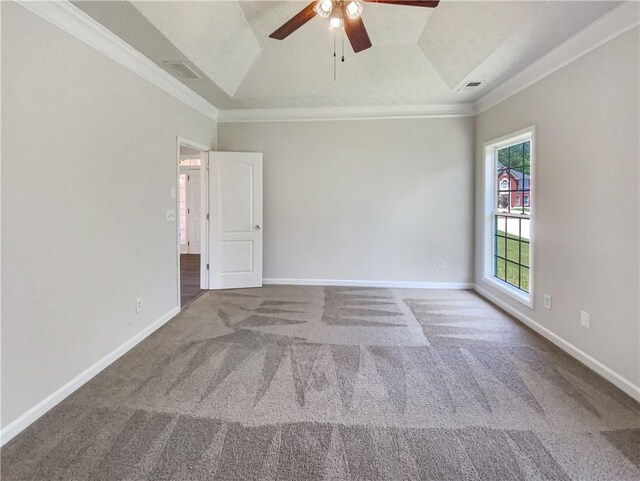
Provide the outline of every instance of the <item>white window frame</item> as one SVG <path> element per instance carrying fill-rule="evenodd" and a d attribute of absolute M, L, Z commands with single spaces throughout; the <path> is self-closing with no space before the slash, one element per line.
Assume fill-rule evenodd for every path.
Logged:
<path fill-rule="evenodd" d="M 535 125 L 484 143 L 484 200 L 483 223 L 483 280 L 499 291 L 533 309 L 534 301 L 535 258 L 534 254 L 535 248 L 534 230 L 535 226 L 534 191 L 536 184 L 534 176 L 535 172 L 535 149 L 536 145 L 535 132 Z M 497 211 L 497 150 L 521 143 L 528 140 L 531 142 L 530 153 L 531 168 L 530 166 L 529 215 L 520 217 L 530 219 L 529 270 L 529 292 L 527 293 L 495 277 L 493 272 L 495 255 L 494 224 L 494 218 L 496 214 L 502 215 L 506 213 Z M 518 217 L 517 213 L 512 216 Z"/>

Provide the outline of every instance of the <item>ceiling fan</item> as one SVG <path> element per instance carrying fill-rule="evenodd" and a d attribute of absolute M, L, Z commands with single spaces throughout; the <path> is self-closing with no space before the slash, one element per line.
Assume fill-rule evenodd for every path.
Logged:
<path fill-rule="evenodd" d="M 361 17 L 363 7 L 361 2 L 423 7 L 434 8 L 438 6 L 440 0 L 418 0 L 414 1 L 394 0 L 315 0 L 269 36 L 274 39 L 283 40 L 314 17 L 318 15 L 325 18 L 329 18 L 329 29 L 334 30 L 344 30 L 352 46 L 355 53 L 370 48 L 372 44 Z"/>

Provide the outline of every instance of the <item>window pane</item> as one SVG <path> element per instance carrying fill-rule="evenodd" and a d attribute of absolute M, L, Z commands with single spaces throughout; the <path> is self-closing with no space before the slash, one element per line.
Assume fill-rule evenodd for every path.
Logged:
<path fill-rule="evenodd" d="M 530 250 L 530 244 L 527 242 L 522 242 L 520 243 L 521 253 L 521 258 L 520 263 L 524 266 L 528 268 L 530 266 L 529 262 Z"/>
<path fill-rule="evenodd" d="M 496 269 L 495 276 L 499 278 L 499 279 L 506 280 L 505 273 L 505 262 L 503 259 L 497 258 L 496 261 Z"/>
<path fill-rule="evenodd" d="M 510 162 L 508 167 L 511 169 L 521 170 L 523 165 L 523 144 L 517 144 L 509 148 L 509 154 L 508 154 Z"/>
<path fill-rule="evenodd" d="M 523 219 L 521 219 L 520 224 L 520 230 L 521 228 L 520 236 L 523 240 L 530 241 L 530 230 L 531 220 L 527 218 Z"/>
<path fill-rule="evenodd" d="M 506 220 L 506 231 L 509 236 L 515 236 L 516 238 L 519 237 L 520 231 L 520 219 L 516 217 L 508 217 Z"/>
<path fill-rule="evenodd" d="M 497 199 L 497 208 L 499 212 L 509 213 L 509 194 L 507 193 L 499 193 Z"/>
<path fill-rule="evenodd" d="M 511 261 L 518 263 L 520 262 L 520 242 L 515 237 L 515 239 L 511 237 L 506 240 L 507 244 L 507 250 L 506 248 L 507 253 L 506 258 Z"/>
<path fill-rule="evenodd" d="M 530 272 L 528 268 L 522 267 L 521 270 L 521 284 L 520 288 L 525 292 L 529 292 L 529 272 Z"/>
<path fill-rule="evenodd" d="M 518 263 L 506 262 L 506 281 L 516 287 L 520 287 L 519 278 L 519 268 Z"/>
<path fill-rule="evenodd" d="M 505 248 L 506 246 L 506 240 L 504 237 L 496 235 L 495 238 L 495 256 L 505 258 L 506 252 Z"/>
<path fill-rule="evenodd" d="M 179 163 L 180 166 L 183 167 L 200 166 L 200 158 L 198 157 L 199 158 L 185 159 L 181 159 Z"/>

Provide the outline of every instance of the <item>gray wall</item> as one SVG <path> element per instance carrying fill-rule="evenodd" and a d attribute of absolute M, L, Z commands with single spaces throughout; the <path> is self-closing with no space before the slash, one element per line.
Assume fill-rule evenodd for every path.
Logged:
<path fill-rule="evenodd" d="M 164 222 L 165 210 L 176 207 L 169 190 L 176 185 L 176 135 L 181 135 L 210 146 L 215 143 L 215 123 L 66 33 L 15 4 L 2 1 L 2 426 L 6 425 L 177 305 L 176 224 Z M 135 314 L 135 298 L 143 295 L 146 308 L 139 314 Z"/>
<path fill-rule="evenodd" d="M 473 118 L 441 118 L 433 119 L 373 120 L 218 124 L 219 150 L 264 152 L 264 277 L 272 278 L 439 282 L 472 282 L 473 198 Z M 437 270 L 437 259 L 446 260 L 447 269 Z"/>
<path fill-rule="evenodd" d="M 638 29 L 634 29 L 581 58 L 477 117 L 476 128 L 476 283 L 483 288 L 615 371 L 636 385 L 640 384 L 639 239 L 639 111 L 639 44 Z M 535 306 L 530 309 L 498 292 L 482 279 L 483 142 L 493 139 L 534 124 L 537 130 L 537 162 L 535 166 Z M 591 313 L 591 327 L 588 331 L 579 325 L 580 309 Z M 542 294 L 553 296 L 552 310 L 544 310 Z"/>

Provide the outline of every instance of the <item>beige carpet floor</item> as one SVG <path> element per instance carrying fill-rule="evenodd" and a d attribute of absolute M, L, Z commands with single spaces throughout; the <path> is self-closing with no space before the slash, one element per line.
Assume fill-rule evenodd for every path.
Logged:
<path fill-rule="evenodd" d="M 640 406 L 610 384 L 472 292 L 359 288 L 274 286 L 257 289 L 210 292 L 191 303 L 185 311 L 34 424 L 2 449 L 2 480 L 214 480 L 590 480 L 640 480 Z"/>

